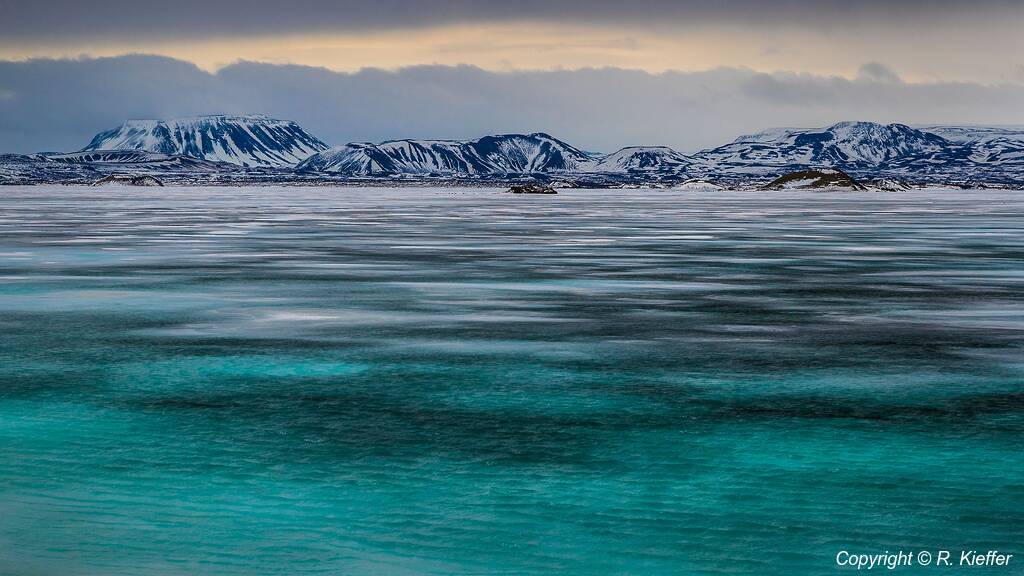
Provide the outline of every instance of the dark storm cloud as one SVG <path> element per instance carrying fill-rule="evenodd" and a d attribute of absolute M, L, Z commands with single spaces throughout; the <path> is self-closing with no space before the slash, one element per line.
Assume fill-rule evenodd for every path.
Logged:
<path fill-rule="evenodd" d="M 717 69 L 703 72 L 654 74 L 622 69 L 498 73 L 467 66 L 423 66 L 391 71 L 369 69 L 354 73 L 339 73 L 315 67 L 238 63 L 211 74 L 183 61 L 153 56 L 128 56 L 103 59 L 0 61 L 0 152 L 69 150 L 82 148 L 96 132 L 119 125 L 126 118 L 159 118 L 220 113 L 261 113 L 296 121 L 330 144 L 398 138 L 469 138 L 491 133 L 545 131 L 589 149 L 606 152 L 625 145 L 664 144 L 686 151 L 727 142 L 740 134 L 775 126 L 820 126 L 847 119 L 913 123 L 1024 123 L 1024 85 L 989 86 L 966 83 L 911 84 L 903 82 L 882 64 L 869 64 L 857 79 L 790 73 L 763 74 L 741 69 Z"/>
<path fill-rule="evenodd" d="M 413 0 L 178 0 L 171 2 L 141 2 L 137 0 L 0 0 L 0 37 L 5 44 L 20 41 L 65 42 L 77 39 L 129 40 L 336 31 L 364 31 L 449 24 L 538 20 L 566 23 L 622 24 L 626 22 L 691 25 L 722 23 L 754 25 L 790 23 L 824 27 L 842 27 L 858 21 L 871 23 L 922 22 L 944 17 L 970 17 L 996 14 L 1021 15 L 1021 4 L 1013 0 L 976 0 L 969 2 L 946 0 L 635 0 L 626 3 L 620 0 L 447 0 L 443 1 Z"/>

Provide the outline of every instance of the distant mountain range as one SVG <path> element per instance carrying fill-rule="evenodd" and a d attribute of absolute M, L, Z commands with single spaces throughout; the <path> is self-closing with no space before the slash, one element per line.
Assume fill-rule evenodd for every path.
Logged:
<path fill-rule="evenodd" d="M 751 166 L 766 167 L 816 166 L 840 167 L 848 169 L 883 167 L 898 160 L 942 157 L 951 158 L 958 153 L 957 146 L 943 137 L 899 124 L 884 125 L 866 122 L 842 122 L 824 129 L 777 129 L 741 137 L 729 144 L 701 152 L 698 156 L 703 162 L 726 169 L 735 167 L 746 168 Z"/>
<path fill-rule="evenodd" d="M 662 146 L 627 147 L 609 154 L 591 154 L 544 133 L 494 135 L 467 141 L 435 140 L 395 140 L 378 143 L 352 143 L 331 148 L 294 122 L 277 120 L 259 114 L 163 120 L 135 120 L 96 135 L 82 151 L 59 154 L 0 155 L 0 183 L 87 182 L 110 173 L 157 174 L 176 182 L 208 182 L 212 183 L 411 180 L 473 182 L 535 180 L 593 186 L 640 185 L 676 185 L 695 180 L 732 186 L 758 186 L 788 173 L 809 169 L 838 169 L 859 179 L 927 185 L 1024 187 L 1024 129 L 975 126 L 918 126 L 844 121 L 822 129 L 774 129 L 740 137 L 730 143 L 690 155 Z"/>

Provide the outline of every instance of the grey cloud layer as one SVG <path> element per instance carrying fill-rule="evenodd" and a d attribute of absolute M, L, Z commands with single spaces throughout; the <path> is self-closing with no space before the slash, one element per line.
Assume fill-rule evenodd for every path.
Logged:
<path fill-rule="evenodd" d="M 664 144 L 686 151 L 727 142 L 740 134 L 776 126 L 819 126 L 846 119 L 924 123 L 979 123 L 1024 124 L 1024 85 L 985 86 L 965 83 L 907 84 L 880 63 L 867 64 L 856 80 L 800 74 L 765 74 L 733 68 L 702 72 L 654 74 L 620 69 L 499 73 L 468 67 L 426 66 L 393 71 L 369 70 L 348 74 L 317 68 L 249 63 L 233 64 L 212 75 L 186 62 L 155 56 L 129 56 L 105 59 L 0 61 L 0 152 L 26 152 L 79 149 L 98 131 L 116 126 L 127 118 L 169 117 L 221 113 L 261 113 L 297 121 L 320 138 L 332 144 L 400 138 L 468 138 L 496 132 L 545 131 L 591 150 L 609 151 L 625 145 Z"/>
<path fill-rule="evenodd" d="M 1009 0 L 975 0 L 971 2 L 948 0 L 651 0 L 520 0 L 513 2 L 502 0 L 291 0 L 177 0 L 173 2 L 140 2 L 136 0 L 49 0 L 0 0 L 0 38 L 8 42 L 23 41 L 64 42 L 75 39 L 127 40 L 308 32 L 313 31 L 360 31 L 460 23 L 520 20 L 622 24 L 628 22 L 692 24 L 721 23 L 745 24 L 757 27 L 770 23 L 791 23 L 842 28 L 856 22 L 879 23 L 923 23 L 939 18 L 976 18 L 982 16 L 1021 17 L 1024 13 L 1019 1 Z"/>

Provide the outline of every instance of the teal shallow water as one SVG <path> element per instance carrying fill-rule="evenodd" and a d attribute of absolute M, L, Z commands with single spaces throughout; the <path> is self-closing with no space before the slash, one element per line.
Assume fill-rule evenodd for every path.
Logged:
<path fill-rule="evenodd" d="M 59 188 L 4 188 L 0 215 L 0 573 L 17 575 L 447 573 L 822 574 L 836 572 L 835 552 L 972 548 L 1024 554 L 1024 433 L 1024 196 L 1006 192 L 920 192 L 893 194 L 700 193 L 661 191 L 570 191 L 551 198 L 519 198 L 488 191 L 246 188 L 126 190 Z M 998 573 L 1024 573 L 1024 560 Z"/>

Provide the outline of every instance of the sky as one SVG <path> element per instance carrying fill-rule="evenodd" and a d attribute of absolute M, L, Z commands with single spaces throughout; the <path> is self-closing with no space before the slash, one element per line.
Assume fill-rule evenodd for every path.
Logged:
<path fill-rule="evenodd" d="M 723 143 L 743 134 L 777 126 L 820 126 L 843 120 L 955 123 L 1024 124 L 1024 33 L 1024 2 L 1005 0 L 948 1 L 724 0 L 521 0 L 517 1 L 341 0 L 178 0 L 168 4 L 130 0 L 0 1 L 0 152 L 80 149 L 96 133 L 129 119 L 224 113 L 259 113 L 295 120 L 330 144 L 406 137 L 467 138 L 489 133 L 543 130 L 583 148 L 602 152 L 633 144 L 669 145 L 686 152 Z"/>

